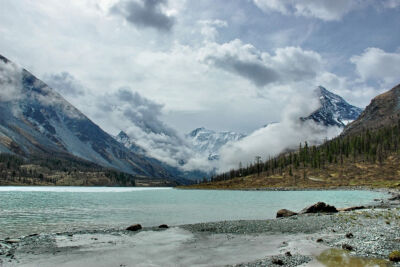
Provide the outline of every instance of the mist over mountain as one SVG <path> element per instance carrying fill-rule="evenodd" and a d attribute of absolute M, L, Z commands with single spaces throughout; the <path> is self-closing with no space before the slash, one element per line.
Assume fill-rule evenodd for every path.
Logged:
<path fill-rule="evenodd" d="M 212 130 L 205 129 L 204 127 L 200 127 L 190 132 L 186 137 L 191 143 L 193 148 L 196 153 L 208 155 L 209 160 L 219 160 L 219 155 L 218 155 L 220 148 L 230 142 L 235 142 L 245 137 L 245 135 L 240 133 L 232 132 L 216 132 Z"/>
<path fill-rule="evenodd" d="M 163 168 L 159 162 L 151 160 L 140 154 L 127 149 L 90 120 L 55 91 L 29 72 L 21 68 L 4 57 L 0 56 L 0 142 L 0 152 L 10 153 L 29 158 L 35 155 L 43 155 L 55 157 L 59 155 L 72 155 L 93 162 L 102 166 L 115 169 L 132 174 L 150 177 L 169 178 L 175 178 Z"/>

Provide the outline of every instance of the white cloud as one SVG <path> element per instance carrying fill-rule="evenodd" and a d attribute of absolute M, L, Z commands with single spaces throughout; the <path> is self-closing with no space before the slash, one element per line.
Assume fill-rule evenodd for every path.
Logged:
<path fill-rule="evenodd" d="M 371 5 L 378 9 L 385 8 L 397 8 L 400 4 L 400 0 L 381 0 L 377 1 L 347 0 L 253 0 L 255 5 L 257 6 L 265 12 L 269 12 L 274 11 L 279 12 L 285 15 L 293 15 L 319 19 L 325 21 L 339 21 L 347 14 L 354 10 L 364 8 Z"/>
<path fill-rule="evenodd" d="M 0 58 L 0 102 L 6 102 L 10 101 L 17 100 L 23 97 L 22 92 L 22 69 L 17 65 L 10 62 L 6 62 Z"/>
<path fill-rule="evenodd" d="M 201 26 L 201 27 L 200 31 L 201 33 L 205 38 L 207 40 L 214 41 L 217 36 L 218 36 L 218 32 L 217 28 L 227 27 L 228 25 L 229 24 L 225 21 L 221 20 L 201 20 L 198 22 Z"/>
<path fill-rule="evenodd" d="M 356 70 L 359 75 L 363 81 L 376 80 L 384 83 L 384 85 L 391 85 L 396 84 L 400 82 L 400 53 L 390 53 L 378 48 L 373 47 L 371 48 L 367 48 L 362 54 L 351 57 L 350 61 L 356 65 Z"/>
<path fill-rule="evenodd" d="M 353 8 L 360 1 L 348 0 L 320 0 L 316 1 L 312 0 L 254 0 L 254 3 L 265 12 L 273 11 L 277 11 L 281 13 L 286 15 L 293 14 L 300 16 L 308 17 L 312 17 L 327 21 L 339 20 Z"/>
<path fill-rule="evenodd" d="M 302 94 L 297 94 L 293 95 L 285 109 L 281 122 L 270 124 L 268 126 L 255 131 L 250 135 L 235 143 L 228 144 L 221 148 L 219 171 L 226 171 L 233 168 L 237 168 L 240 161 L 244 164 L 251 163 L 255 156 L 261 156 L 263 160 L 283 152 L 288 149 L 296 149 L 300 143 L 306 141 L 310 144 L 318 144 L 327 138 L 331 138 L 339 134 L 341 130 L 337 127 L 326 127 L 318 124 L 311 120 L 302 122 L 299 118 L 308 114 L 317 109 L 319 104 L 318 100 L 315 96 L 306 93 Z"/>

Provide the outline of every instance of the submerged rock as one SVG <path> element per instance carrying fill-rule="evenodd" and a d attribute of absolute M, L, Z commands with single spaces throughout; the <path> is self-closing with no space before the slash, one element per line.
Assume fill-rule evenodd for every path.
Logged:
<path fill-rule="evenodd" d="M 364 206 L 352 206 L 354 207 L 342 208 L 344 209 L 339 209 L 339 211 L 351 211 L 356 210 L 363 209 L 367 208 Z"/>
<path fill-rule="evenodd" d="M 22 240 L 18 239 L 6 239 L 5 242 L 11 244 L 15 244 L 20 242 Z"/>
<path fill-rule="evenodd" d="M 126 230 L 131 231 L 137 231 L 142 229 L 142 226 L 139 224 L 134 224 L 126 228 Z"/>
<path fill-rule="evenodd" d="M 287 217 L 293 216 L 298 214 L 297 213 L 286 209 L 282 209 L 278 211 L 276 215 L 276 218 Z"/>
<path fill-rule="evenodd" d="M 319 202 L 315 204 L 305 208 L 300 212 L 300 214 L 315 213 L 335 213 L 339 211 L 336 208 L 336 207 L 325 204 L 327 203 L 321 202 Z"/>

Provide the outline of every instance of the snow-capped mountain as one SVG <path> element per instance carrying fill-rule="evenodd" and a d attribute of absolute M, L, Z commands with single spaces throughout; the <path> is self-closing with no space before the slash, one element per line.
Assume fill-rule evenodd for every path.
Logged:
<path fill-rule="evenodd" d="M 218 153 L 220 148 L 229 142 L 234 142 L 239 140 L 245 137 L 245 135 L 240 133 L 232 132 L 217 132 L 210 130 L 201 127 L 194 130 L 188 134 L 186 136 L 192 145 L 193 149 L 198 153 L 207 154 L 210 161 L 219 158 Z"/>
<path fill-rule="evenodd" d="M 29 72 L 19 67 L 4 57 L 0 56 L 0 152 L 13 153 L 27 158 L 40 155 L 50 156 L 54 158 L 63 155 L 69 155 L 89 161 L 105 167 L 113 168 L 128 173 L 152 177 L 169 178 L 174 177 L 156 161 L 147 158 L 126 148 L 89 119 L 77 109 L 69 103 L 59 94 Z"/>
<path fill-rule="evenodd" d="M 315 92 L 319 98 L 321 107 L 305 118 L 300 119 L 305 120 L 311 119 L 326 126 L 337 126 L 343 128 L 349 123 L 353 121 L 358 118 L 362 111 L 362 109 L 354 106 L 348 103 L 341 97 L 329 91 L 322 86 L 318 86 L 315 90 Z"/>

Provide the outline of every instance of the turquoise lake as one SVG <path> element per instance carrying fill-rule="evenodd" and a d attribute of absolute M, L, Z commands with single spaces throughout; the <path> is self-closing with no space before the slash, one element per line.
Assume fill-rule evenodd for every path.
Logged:
<path fill-rule="evenodd" d="M 42 233 L 97 229 L 122 228 L 135 223 L 139 223 L 143 226 L 157 226 L 161 224 L 175 225 L 192 223 L 228 220 L 251 219 L 270 219 L 275 217 L 276 211 L 283 208 L 297 211 L 320 200 L 337 207 L 345 207 L 373 203 L 375 198 L 388 198 L 387 194 L 379 192 L 351 190 L 315 191 L 230 191 L 208 190 L 182 190 L 170 188 L 128 188 L 88 187 L 0 187 L 0 238 L 13 237 L 35 233 Z"/>

